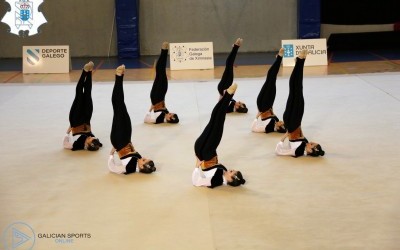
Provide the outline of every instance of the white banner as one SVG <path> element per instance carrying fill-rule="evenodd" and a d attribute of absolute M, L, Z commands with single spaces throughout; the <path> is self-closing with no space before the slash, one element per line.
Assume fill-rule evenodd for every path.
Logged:
<path fill-rule="evenodd" d="M 196 69 L 214 69 L 213 48 L 213 42 L 198 42 L 196 43 L 170 43 L 170 69 L 173 70 Z"/>
<path fill-rule="evenodd" d="M 23 46 L 22 56 L 23 64 L 23 74 L 30 73 L 69 73 L 70 69 L 70 53 L 69 46 Z"/>
<path fill-rule="evenodd" d="M 328 65 L 327 54 L 327 50 L 326 39 L 324 38 L 322 39 L 310 39 L 288 40 L 282 40 L 282 46 L 285 50 L 284 55 L 282 62 L 283 62 L 283 66 L 295 66 L 295 59 L 302 50 L 306 49 L 308 52 L 307 58 L 305 62 L 305 66 Z"/>

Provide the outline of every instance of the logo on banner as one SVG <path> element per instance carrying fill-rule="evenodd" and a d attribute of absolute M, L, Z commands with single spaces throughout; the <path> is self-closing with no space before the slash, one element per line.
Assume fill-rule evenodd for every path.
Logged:
<path fill-rule="evenodd" d="M 284 57 L 294 57 L 294 48 L 293 44 L 285 44 L 283 45 L 284 51 Z"/>
<path fill-rule="evenodd" d="M 175 61 L 180 63 L 181 62 L 186 61 L 187 55 L 188 55 L 187 50 L 188 49 L 184 47 L 186 46 L 173 46 L 172 51 L 172 59 Z"/>
<path fill-rule="evenodd" d="M 33 1 L 26 0 L 16 1 L 8 0 L 4 0 L 9 3 L 11 7 L 11 11 L 7 12 L 1 21 L 6 24 L 10 26 L 10 33 L 18 35 L 20 31 L 29 31 L 28 36 L 37 35 L 39 26 L 47 22 L 47 21 L 43 14 L 39 12 L 38 8 L 44 0 L 31 0 Z"/>
<path fill-rule="evenodd" d="M 29 64 L 34 66 L 35 65 L 39 62 L 40 58 L 40 50 L 38 49 L 27 49 L 27 57 L 26 59 Z"/>
<path fill-rule="evenodd" d="M 29 250 L 33 248 L 35 241 L 35 235 L 33 230 L 28 224 L 21 222 L 17 222 L 8 226 L 6 230 L 4 231 L 3 236 L 3 242 L 5 249 L 6 250 L 12 250 L 16 249 L 25 250 Z"/>

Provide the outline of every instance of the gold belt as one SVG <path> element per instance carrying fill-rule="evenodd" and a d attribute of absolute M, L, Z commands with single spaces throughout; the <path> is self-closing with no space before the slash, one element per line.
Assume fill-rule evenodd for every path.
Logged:
<path fill-rule="evenodd" d="M 134 153 L 135 151 L 133 144 L 131 142 L 129 143 L 124 147 L 120 150 L 119 149 L 118 154 L 120 158 L 121 159 L 126 156 Z"/>
<path fill-rule="evenodd" d="M 160 110 L 165 109 L 165 102 L 163 101 L 160 102 L 154 105 L 154 111 L 156 111 Z"/>
<path fill-rule="evenodd" d="M 217 164 L 218 164 L 218 157 L 216 156 L 211 159 L 206 161 L 202 161 L 200 165 L 202 170 L 205 170 Z"/>
<path fill-rule="evenodd" d="M 80 125 L 76 127 L 72 127 L 71 130 L 73 135 L 83 133 L 87 133 L 91 132 L 91 126 L 87 124 L 83 124 L 81 125 Z"/>
<path fill-rule="evenodd" d="M 270 109 L 266 111 L 261 113 L 260 115 L 262 120 L 266 119 L 274 115 L 273 110 L 272 112 L 272 108 L 270 108 Z"/>
<path fill-rule="evenodd" d="M 304 138 L 301 127 L 300 126 L 292 132 L 287 134 L 289 135 L 288 136 L 289 140 L 296 140 L 302 138 Z"/>

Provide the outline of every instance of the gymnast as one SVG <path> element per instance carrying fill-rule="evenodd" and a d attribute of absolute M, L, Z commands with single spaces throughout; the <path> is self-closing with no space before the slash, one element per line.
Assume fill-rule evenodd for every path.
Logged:
<path fill-rule="evenodd" d="M 274 132 L 285 133 L 286 131 L 283 121 L 280 121 L 273 111 L 273 106 L 276 94 L 276 83 L 277 75 L 279 71 L 284 51 L 282 47 L 279 52 L 273 65 L 269 68 L 265 82 L 261 89 L 257 98 L 257 106 L 259 111 L 256 118 L 253 122 L 252 127 L 252 132 L 258 132 L 267 133 Z"/>
<path fill-rule="evenodd" d="M 212 188 L 223 185 L 238 186 L 246 183 L 240 171 L 232 170 L 227 170 L 227 168 L 218 162 L 218 158 L 216 150 L 222 138 L 226 113 L 230 102 L 237 88 L 236 82 L 227 89 L 222 97 L 213 109 L 210 120 L 204 130 L 195 143 L 194 148 L 197 159 L 196 166 L 192 174 L 192 182 L 194 186 L 205 186 Z"/>
<path fill-rule="evenodd" d="M 108 162 L 109 171 L 119 174 L 128 174 L 136 172 L 138 167 L 140 173 L 151 173 L 157 170 L 152 160 L 142 157 L 135 149 L 131 140 L 132 131 L 131 122 L 124 100 L 123 79 L 126 66 L 122 65 L 116 69 L 116 75 L 115 82 L 112 94 L 112 102 L 114 114 L 113 117 L 111 133 L 110 137 L 113 148 L 111 150 Z M 118 165 L 115 161 L 114 156 L 114 152 L 117 152 L 122 165 Z"/>
<path fill-rule="evenodd" d="M 66 134 L 63 139 L 63 145 L 65 149 L 70 149 L 74 151 L 81 150 L 97 151 L 102 145 L 97 137 L 95 137 L 91 130 L 91 125 L 90 121 L 93 113 L 93 103 L 91 94 L 92 86 L 92 72 L 94 65 L 91 61 L 84 65 L 81 75 L 76 87 L 75 97 L 70 110 L 69 117 L 70 126 L 68 128 Z"/>
<path fill-rule="evenodd" d="M 307 50 L 302 50 L 296 60 L 296 62 L 289 81 L 289 94 L 285 110 L 283 116 L 284 123 L 286 127 L 287 131 L 285 135 L 277 145 L 275 151 L 276 155 L 289 155 L 295 157 L 306 155 L 315 157 L 322 156 L 325 154 L 321 146 L 317 143 L 308 141 L 304 136 L 301 127 L 302 118 L 304 113 L 303 81 L 303 73 L 304 65 L 307 54 Z M 285 145 L 284 142 L 287 137 L 289 138 L 289 145 Z"/>
<path fill-rule="evenodd" d="M 150 96 L 152 104 L 150 110 L 146 115 L 144 121 L 146 123 L 157 124 L 166 122 L 175 124 L 179 122 L 178 116 L 174 113 L 170 113 L 166 107 L 165 102 L 165 98 L 168 88 L 168 81 L 166 73 L 166 68 L 168 52 L 169 44 L 168 42 L 163 42 L 160 55 L 156 65 L 156 74 L 151 91 Z"/>

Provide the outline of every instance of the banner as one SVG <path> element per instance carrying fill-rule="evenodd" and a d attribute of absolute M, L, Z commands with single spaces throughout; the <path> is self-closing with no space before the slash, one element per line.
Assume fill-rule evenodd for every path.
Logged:
<path fill-rule="evenodd" d="M 321 8 L 321 0 L 299 0 L 297 5 L 298 15 L 298 37 L 296 38 L 303 39 L 307 39 L 320 38 L 321 28 L 321 16 L 320 12 Z"/>
<path fill-rule="evenodd" d="M 299 55 L 300 51 L 306 49 L 308 52 L 307 58 L 305 62 L 305 66 L 328 65 L 327 51 L 327 47 L 326 38 L 320 39 L 310 39 L 288 40 L 282 40 L 282 46 L 285 50 L 284 52 L 284 56 L 282 61 L 284 66 L 295 66 L 295 58 Z"/>
<path fill-rule="evenodd" d="M 23 46 L 22 56 L 23 64 L 23 74 L 32 73 L 69 73 L 70 69 L 70 55 L 69 46 Z"/>
<path fill-rule="evenodd" d="M 198 42 L 196 43 L 170 43 L 170 69 L 173 70 L 196 69 L 214 69 L 213 48 L 213 42 Z"/>
<path fill-rule="evenodd" d="M 116 22 L 117 34 L 118 58 L 137 58 L 140 56 L 139 39 L 139 31 L 138 0 L 115 0 L 115 8 Z"/>

